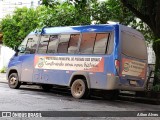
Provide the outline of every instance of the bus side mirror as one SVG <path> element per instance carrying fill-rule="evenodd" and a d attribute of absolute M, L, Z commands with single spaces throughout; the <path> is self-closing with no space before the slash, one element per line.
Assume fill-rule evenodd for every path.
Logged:
<path fill-rule="evenodd" d="M 24 53 L 25 52 L 25 48 L 22 46 L 16 47 L 15 45 L 14 50 L 16 52 L 15 55 L 18 56 L 18 53 Z"/>
<path fill-rule="evenodd" d="M 16 46 L 14 46 L 13 50 L 16 52 L 18 52 L 18 47 Z"/>
<path fill-rule="evenodd" d="M 13 50 L 15 51 L 15 56 L 17 56 L 19 51 L 17 46 L 14 46 Z"/>
<path fill-rule="evenodd" d="M 21 47 L 20 47 L 19 51 L 20 53 L 24 53 L 25 52 L 25 48 L 23 46 Z"/>

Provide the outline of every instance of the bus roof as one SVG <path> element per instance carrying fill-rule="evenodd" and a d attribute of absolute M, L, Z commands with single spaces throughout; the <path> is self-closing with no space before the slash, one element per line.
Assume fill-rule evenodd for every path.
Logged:
<path fill-rule="evenodd" d="M 42 30 L 42 32 L 38 31 L 33 31 L 28 35 L 37 34 L 62 34 L 60 33 L 64 34 L 67 33 L 65 34 L 70 33 L 76 33 L 91 32 L 109 32 L 115 30 L 117 28 L 121 29 L 123 32 L 123 30 L 127 31 L 131 31 L 140 36 L 143 36 L 140 32 L 130 27 L 119 24 L 115 23 L 117 24 L 100 24 L 92 25 L 76 26 L 69 26 L 61 27 L 63 26 L 57 27 L 44 27 Z"/>
<path fill-rule="evenodd" d="M 99 24 L 97 25 L 92 25 L 78 26 L 74 26 L 58 27 L 46 27 L 42 29 L 42 34 L 51 34 L 66 33 L 78 33 L 82 32 L 80 33 L 87 32 L 100 32 L 113 31 L 115 27 L 116 26 L 120 24 Z"/>

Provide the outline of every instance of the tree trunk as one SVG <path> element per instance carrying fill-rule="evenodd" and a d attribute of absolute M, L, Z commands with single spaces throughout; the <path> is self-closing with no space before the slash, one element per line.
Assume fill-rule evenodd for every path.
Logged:
<path fill-rule="evenodd" d="M 160 74 L 160 41 L 156 42 L 154 42 L 153 45 L 153 49 L 155 53 L 156 58 L 155 67 L 155 72 L 154 85 L 156 84 L 160 84 L 160 76 L 159 78 Z"/>

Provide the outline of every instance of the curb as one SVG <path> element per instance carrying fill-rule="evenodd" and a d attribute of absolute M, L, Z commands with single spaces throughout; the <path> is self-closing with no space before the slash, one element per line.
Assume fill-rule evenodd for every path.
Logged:
<path fill-rule="evenodd" d="M 9 82 L 5 81 L 7 82 L 1 81 L 0 82 L 1 83 L 3 83 L 7 84 Z"/>
<path fill-rule="evenodd" d="M 6 78 L 6 73 L 0 73 L 0 83 L 8 83 L 8 80 Z"/>
<path fill-rule="evenodd" d="M 8 83 L 8 80 L 4 79 L 6 80 L 0 80 L 0 83 Z M 1 79 L 1 78 L 0 77 L 0 79 Z"/>

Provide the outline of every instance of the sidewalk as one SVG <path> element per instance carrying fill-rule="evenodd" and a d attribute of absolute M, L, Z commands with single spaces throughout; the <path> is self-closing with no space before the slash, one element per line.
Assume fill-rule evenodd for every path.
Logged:
<path fill-rule="evenodd" d="M 0 73 L 0 83 L 8 83 L 7 79 L 6 78 L 6 73 Z"/>

